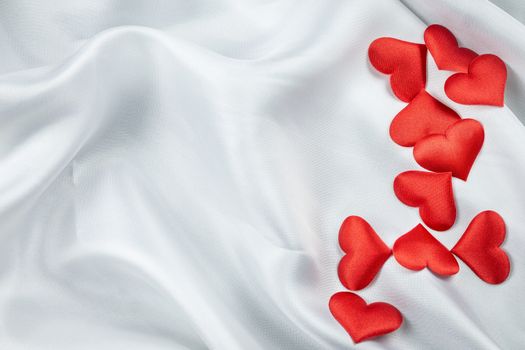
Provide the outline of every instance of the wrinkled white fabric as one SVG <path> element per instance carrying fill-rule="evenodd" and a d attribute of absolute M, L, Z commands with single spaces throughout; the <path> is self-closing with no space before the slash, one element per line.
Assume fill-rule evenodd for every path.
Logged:
<path fill-rule="evenodd" d="M 383 35 L 420 42 L 427 23 L 440 23 L 450 28 L 464 45 L 482 53 L 497 53 L 508 65 L 507 105 L 503 108 L 460 106 L 445 97 L 442 87 L 449 72 L 438 71 L 429 55 L 428 90 L 464 116 L 478 119 L 485 126 L 486 140 L 467 182 L 454 180 L 459 219 L 450 231 L 434 234 L 450 249 L 475 215 L 485 209 L 497 210 L 507 222 L 508 234 L 504 247 L 512 260 L 511 276 L 497 287 L 480 281 L 463 262 L 459 274 L 444 280 L 427 271 L 411 272 L 390 259 L 374 282 L 359 294 L 369 302 L 387 301 L 404 314 L 404 326 L 393 334 L 355 346 L 360 349 L 521 349 L 525 348 L 525 200 L 525 130 L 519 119 L 525 122 L 525 24 L 520 0 L 474 1 L 319 0 L 315 1 L 211 0 L 180 1 L 124 0 L 0 0 L 0 339 L 0 349 L 26 350 L 309 349 L 353 349 L 352 341 L 330 314 L 326 303 L 332 293 L 343 290 L 335 271 L 342 254 L 337 243 L 338 227 L 347 215 L 363 215 L 388 244 L 420 222 L 416 209 L 401 204 L 392 192 L 392 179 L 402 171 L 419 168 L 408 149 L 399 147 L 388 138 L 389 121 L 405 104 L 392 96 L 386 78 L 368 65 L 367 50 L 370 41 Z"/>

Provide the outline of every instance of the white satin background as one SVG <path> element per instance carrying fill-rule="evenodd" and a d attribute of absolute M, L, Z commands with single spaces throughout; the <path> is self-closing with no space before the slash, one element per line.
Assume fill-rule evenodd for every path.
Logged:
<path fill-rule="evenodd" d="M 184 1 L 0 0 L 0 349 L 33 350 L 298 349 L 521 349 L 525 348 L 525 200 L 525 129 L 518 119 L 525 120 L 525 16 L 520 1 L 324 0 L 311 1 L 209 0 Z M 330 315 L 327 304 L 331 294 L 343 290 L 335 271 L 342 254 L 336 242 L 339 225 L 347 215 L 363 215 L 388 244 L 420 222 L 417 211 L 400 203 L 393 194 L 392 179 L 402 171 L 419 168 L 408 149 L 397 146 L 388 137 L 389 122 L 405 104 L 392 97 L 386 78 L 374 71 L 366 60 L 370 41 L 383 35 L 420 42 L 427 23 L 440 23 L 452 29 L 463 44 L 480 53 L 497 53 L 508 65 L 507 105 L 503 108 L 460 106 L 447 99 L 441 88 L 449 72 L 438 71 L 429 55 L 428 90 L 466 117 L 476 118 L 485 125 L 486 141 L 467 182 L 454 180 L 459 219 L 450 231 L 435 234 L 448 248 L 453 246 L 475 214 L 488 209 L 498 210 L 508 225 L 505 247 L 512 261 L 511 276 L 497 287 L 483 283 L 461 262 L 459 275 L 443 279 L 427 271 L 407 271 L 390 258 L 374 283 L 360 293 L 368 302 L 385 301 L 394 304 L 406 317 L 402 328 L 393 334 L 356 345 Z"/>

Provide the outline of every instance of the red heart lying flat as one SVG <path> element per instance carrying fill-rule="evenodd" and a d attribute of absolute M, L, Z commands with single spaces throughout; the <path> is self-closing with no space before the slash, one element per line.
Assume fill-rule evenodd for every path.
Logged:
<path fill-rule="evenodd" d="M 451 172 L 453 176 L 466 181 L 474 162 L 484 142 L 484 133 L 483 126 L 475 120 L 471 119 L 465 119 L 456 122 L 447 129 L 444 135 L 431 135 L 417 142 L 413 150 L 414 157 L 418 164 L 427 169 L 434 172 Z"/>
<path fill-rule="evenodd" d="M 447 96 L 452 100 L 461 104 L 504 106 L 504 94 L 507 76 L 507 72 L 505 64 L 499 57 L 489 54 L 481 55 L 472 60 L 468 69 L 468 73 L 457 73 L 451 76 L 446 80 L 444 89 Z"/>
<path fill-rule="evenodd" d="M 390 333 L 398 329 L 403 322 L 403 318 L 398 309 L 388 303 L 380 302 L 372 303 L 368 305 L 362 298 L 355 294 L 350 292 L 340 292 L 333 295 L 329 302 L 329 307 L 331 312 L 334 317 L 343 327 L 349 334 L 355 343 L 358 343 L 365 340 Z"/>
<path fill-rule="evenodd" d="M 462 260 L 473 270 L 476 275 L 484 281 L 491 284 L 499 284 L 506 280 L 510 272 L 510 261 L 505 251 L 500 248 L 505 238 L 505 223 L 499 214 L 493 211 L 484 211 L 477 215 L 471 222 L 463 235 L 451 251 Z"/>
<path fill-rule="evenodd" d="M 409 102 L 425 87 L 426 81 L 426 55 L 427 51 L 425 45 L 408 42 L 392 38 L 380 38 L 373 41 L 369 48 L 368 53 L 371 64 L 380 72 L 386 74 L 391 74 L 390 80 L 390 84 L 394 94 L 401 100 L 405 102 Z"/>
<path fill-rule="evenodd" d="M 431 134 L 443 134 L 450 125 L 460 120 L 460 116 L 454 111 L 430 95 L 424 88 L 410 103 L 395 116 L 390 126 L 390 135 L 393 141 L 402 146 L 412 146 L 421 139 Z"/>
<path fill-rule="evenodd" d="M 338 270 L 338 275 L 341 282 L 347 289 L 354 290 L 359 290 L 367 286 L 374 278 L 391 254 L 391 250 L 381 239 L 374 230 L 363 218 L 356 216 L 349 216 L 343 223 L 340 229 L 339 236 L 339 243 L 342 249 L 346 254 L 339 263 Z"/>
<path fill-rule="evenodd" d="M 436 274 L 448 276 L 455 274 L 459 271 L 459 266 L 455 258 L 452 253 L 435 238 L 428 231 L 425 227 L 419 224 L 409 232 L 397 239 L 393 247 L 393 253 L 395 258 L 400 264 L 408 269 L 419 271 L 427 267 Z"/>
<path fill-rule="evenodd" d="M 434 173 L 418 171 L 407 171 L 398 175 L 394 181 L 394 191 L 399 200 L 408 206 L 419 207 L 419 214 L 424 223 L 434 230 L 443 231 L 447 230 L 454 224 L 456 216 L 456 208 L 453 195 L 452 184 L 452 177 L 451 173 Z"/>
<path fill-rule="evenodd" d="M 459 48 L 457 39 L 448 29 L 443 26 L 434 24 L 429 26 L 425 31 L 424 36 L 425 44 L 433 57 L 439 69 L 460 72 L 467 72 L 469 64 L 477 55 L 474 51 L 466 48 Z"/>

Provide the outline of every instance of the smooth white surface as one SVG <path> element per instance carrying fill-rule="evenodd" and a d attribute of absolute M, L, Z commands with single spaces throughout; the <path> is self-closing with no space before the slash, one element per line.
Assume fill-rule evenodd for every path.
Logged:
<path fill-rule="evenodd" d="M 208 0 L 184 1 L 0 0 L 0 341 L 0 349 L 26 350 L 297 349 L 347 349 L 355 347 L 346 333 L 331 316 L 326 305 L 331 294 L 342 290 L 335 269 L 342 254 L 337 245 L 338 226 L 348 214 L 365 217 L 388 244 L 420 222 L 416 209 L 401 205 L 392 192 L 392 179 L 402 171 L 419 168 L 408 150 L 394 144 L 388 137 L 389 122 L 405 104 L 392 97 L 386 78 L 373 70 L 367 60 L 367 47 L 375 37 L 390 36 L 421 43 L 426 23 L 441 23 L 452 29 L 463 44 L 481 53 L 496 53 L 509 64 L 508 106 L 503 108 L 459 106 L 447 99 L 441 88 L 449 73 L 438 71 L 429 55 L 429 91 L 466 117 L 477 118 L 485 127 L 485 144 L 467 182 L 454 180 L 459 215 L 453 229 L 435 236 L 451 248 L 473 217 L 482 210 L 492 209 L 500 212 L 509 227 L 505 247 L 512 260 L 511 277 L 498 287 L 483 283 L 462 262 L 460 274 L 444 280 L 427 271 L 409 272 L 390 259 L 374 283 L 360 293 L 367 301 L 387 301 L 398 307 L 406 319 L 402 328 L 391 335 L 355 346 L 360 349 L 523 349 L 525 345 L 525 200 L 525 129 L 518 119 L 525 120 L 525 26 L 489 1 L 430 1 L 312 1 Z M 507 9 L 519 8 L 520 1 L 501 1 Z"/>

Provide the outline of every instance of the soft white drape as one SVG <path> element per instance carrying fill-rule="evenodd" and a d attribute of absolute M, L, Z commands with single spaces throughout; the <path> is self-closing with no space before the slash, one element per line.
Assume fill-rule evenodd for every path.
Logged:
<path fill-rule="evenodd" d="M 397 146 L 388 137 L 389 122 L 405 104 L 393 98 L 385 77 L 372 70 L 367 59 L 367 47 L 374 38 L 387 35 L 420 43 L 427 23 L 440 23 L 450 28 L 464 45 L 482 53 L 497 53 L 508 65 L 507 105 L 503 108 L 460 106 L 447 99 L 441 88 L 449 72 L 438 71 L 429 55 L 428 90 L 464 116 L 478 119 L 485 127 L 486 141 L 467 182 L 454 180 L 459 217 L 451 231 L 435 234 L 448 248 L 453 246 L 475 214 L 488 209 L 499 211 L 509 226 L 505 247 L 512 260 L 511 277 L 498 287 L 483 283 L 462 262 L 460 274 L 444 280 L 427 271 L 407 271 L 390 258 L 374 283 L 360 293 L 367 301 L 386 301 L 396 306 L 406 318 L 402 328 L 391 335 L 356 346 L 360 349 L 523 349 L 525 345 L 525 206 L 525 129 L 518 119 L 525 120 L 525 28 L 520 1 L 317 0 L 298 1 L 228 0 L 163 1 L 159 0 L 0 0 L 0 349 L 34 350 L 313 349 L 350 349 L 355 345 L 329 313 L 327 305 L 330 295 L 342 289 L 335 270 L 342 254 L 336 242 L 340 223 L 348 214 L 365 217 L 388 244 L 420 222 L 417 211 L 398 202 L 392 190 L 392 179 L 402 171 L 419 168 L 408 149 Z"/>

